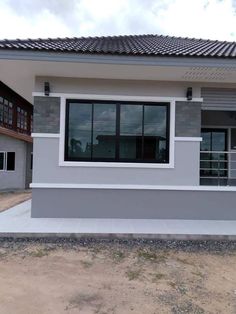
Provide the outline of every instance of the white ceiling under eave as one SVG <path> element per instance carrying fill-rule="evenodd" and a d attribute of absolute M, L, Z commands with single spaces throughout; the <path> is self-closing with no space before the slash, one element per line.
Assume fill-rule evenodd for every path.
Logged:
<path fill-rule="evenodd" d="M 4 58 L 0 60 L 0 80 L 32 103 L 32 93 L 34 90 L 34 81 L 36 76 L 47 76 L 83 78 L 119 79 L 146 80 L 176 81 L 191 82 L 205 82 L 228 83 L 236 83 L 236 61 L 234 66 L 224 66 L 221 64 L 218 66 L 192 66 L 188 63 L 185 67 L 182 61 L 180 65 L 175 65 L 135 64 L 130 64 L 106 63 L 105 61 L 98 63 L 94 62 L 90 63 L 88 57 L 86 62 L 78 62 L 34 60 L 17 60 Z"/>

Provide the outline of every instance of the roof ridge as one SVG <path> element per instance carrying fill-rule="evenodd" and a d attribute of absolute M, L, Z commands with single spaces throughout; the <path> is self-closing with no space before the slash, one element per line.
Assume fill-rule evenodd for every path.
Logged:
<path fill-rule="evenodd" d="M 155 34 L 147 33 L 149 34 L 139 34 L 119 35 L 98 36 L 85 36 L 75 37 L 77 36 L 71 37 L 61 37 L 33 38 L 25 38 L 19 39 L 21 38 L 10 39 L 6 38 L 4 39 L 0 39 L 0 42 L 17 42 L 34 41 L 32 42 L 39 41 L 44 41 L 71 40 L 92 39 L 108 39 L 112 38 L 116 39 L 121 38 L 134 38 L 151 37 L 155 37 L 166 38 L 184 40 L 205 41 L 211 42 L 230 43 L 236 43 L 236 41 L 226 41 L 220 40 L 206 39 L 199 37 L 200 38 L 192 37 L 185 37 L 169 35 Z"/>

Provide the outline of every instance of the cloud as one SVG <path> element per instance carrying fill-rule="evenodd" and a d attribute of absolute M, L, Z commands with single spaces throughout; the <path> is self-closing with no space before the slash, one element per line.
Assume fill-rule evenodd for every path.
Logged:
<path fill-rule="evenodd" d="M 196 1 L 182 0 L 101 0 L 7 0 L 0 0 L 0 7 L 1 16 L 0 23 L 0 38 L 20 38 L 55 37 L 92 36 L 153 33 L 167 35 L 196 37 L 226 40 L 236 40 L 236 32 L 234 31 L 236 23 L 236 0 L 200 0 Z"/>

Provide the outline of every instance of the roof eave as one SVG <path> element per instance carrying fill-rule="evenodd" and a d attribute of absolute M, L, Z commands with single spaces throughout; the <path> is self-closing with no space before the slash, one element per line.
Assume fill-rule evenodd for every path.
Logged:
<path fill-rule="evenodd" d="M 161 56 L 146 55 L 142 56 L 138 55 L 118 55 L 114 54 L 86 53 L 61 52 L 43 51 L 36 51 L 4 49 L 0 49 L 0 59 L 13 60 L 38 61 L 61 62 L 74 62 L 87 63 L 110 64 L 123 64 L 138 65 L 161 66 L 184 66 L 225 67 L 231 67 L 236 68 L 236 58 L 230 57 L 229 58 L 223 57 L 209 57 L 181 56 Z"/>

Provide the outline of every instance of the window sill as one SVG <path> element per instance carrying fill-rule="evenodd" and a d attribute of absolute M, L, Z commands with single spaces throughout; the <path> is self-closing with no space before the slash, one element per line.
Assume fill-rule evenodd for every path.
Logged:
<path fill-rule="evenodd" d="M 60 168 L 61 167 L 81 167 L 108 168 L 152 168 L 163 169 L 170 168 L 174 168 L 174 165 L 170 163 L 163 164 L 159 163 L 129 163 L 109 162 L 77 162 L 63 161 L 59 163 Z"/>

